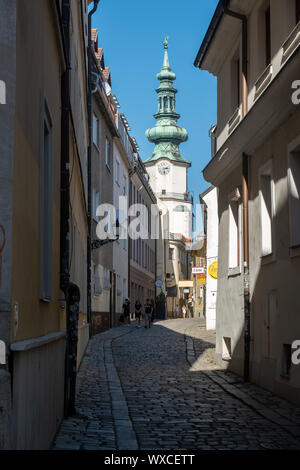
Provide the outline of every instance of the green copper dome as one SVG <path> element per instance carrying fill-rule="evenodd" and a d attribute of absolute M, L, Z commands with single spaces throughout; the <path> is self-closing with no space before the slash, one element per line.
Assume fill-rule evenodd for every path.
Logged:
<path fill-rule="evenodd" d="M 157 160 L 161 158 L 166 158 L 173 161 L 188 163 L 180 154 L 179 149 L 179 144 L 188 140 L 188 134 L 186 130 L 178 126 L 177 121 L 181 116 L 175 112 L 175 96 L 177 91 L 173 86 L 173 82 L 177 76 L 172 72 L 169 64 L 168 51 L 168 39 L 166 36 L 164 43 L 164 59 L 162 69 L 157 75 L 160 84 L 156 91 L 158 95 L 158 111 L 154 116 L 157 121 L 155 127 L 147 130 L 146 135 L 149 141 L 155 143 L 154 154 L 144 163 L 149 163 Z"/>

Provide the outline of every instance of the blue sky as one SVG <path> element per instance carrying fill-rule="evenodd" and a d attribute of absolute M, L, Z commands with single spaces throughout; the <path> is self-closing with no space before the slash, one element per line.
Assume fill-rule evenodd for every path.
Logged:
<path fill-rule="evenodd" d="M 181 116 L 178 124 L 188 130 L 189 141 L 180 145 L 181 154 L 193 164 L 189 172 L 189 190 L 194 193 L 195 202 L 199 202 L 198 195 L 210 185 L 203 179 L 202 171 L 210 158 L 210 141 L 208 134 L 210 126 L 216 123 L 216 79 L 208 73 L 195 68 L 193 63 L 212 16 L 219 0 L 173 0 L 172 2 L 160 0 L 100 0 L 98 10 L 93 17 L 93 27 L 98 28 L 99 38 L 99 47 L 103 47 L 104 51 L 105 64 L 111 68 L 112 90 L 116 95 L 121 105 L 121 110 L 126 116 L 131 128 L 131 135 L 135 137 L 139 145 L 141 158 L 145 160 L 153 153 L 154 146 L 145 138 L 145 131 L 156 123 L 153 116 L 157 108 L 157 97 L 155 90 L 159 84 L 155 75 L 160 71 L 163 60 L 163 41 L 165 36 L 169 36 L 169 55 L 170 65 L 177 77 L 174 85 L 178 89 L 176 109 Z"/>

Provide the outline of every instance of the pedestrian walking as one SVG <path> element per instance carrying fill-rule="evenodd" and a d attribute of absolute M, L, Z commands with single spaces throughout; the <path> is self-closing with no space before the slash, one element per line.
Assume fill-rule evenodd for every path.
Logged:
<path fill-rule="evenodd" d="M 123 307 L 124 323 L 129 324 L 130 324 L 130 303 L 128 298 L 126 298 L 123 304 L 122 309 Z"/>
<path fill-rule="evenodd" d="M 179 307 L 180 306 L 176 305 L 175 310 L 175 318 L 178 318 L 179 316 Z"/>
<path fill-rule="evenodd" d="M 183 305 L 182 310 L 183 318 L 187 318 L 187 310 L 185 305 Z"/>
<path fill-rule="evenodd" d="M 150 302 L 152 306 L 152 310 L 150 318 L 150 321 L 151 327 L 154 321 L 155 309 L 155 303 L 153 299 L 152 298 Z"/>
<path fill-rule="evenodd" d="M 141 316 L 142 312 L 142 305 L 139 300 L 136 300 L 135 305 L 135 311 L 136 327 L 140 327 Z"/>
<path fill-rule="evenodd" d="M 145 328 L 151 327 L 151 316 L 153 311 L 153 307 L 149 299 L 147 299 L 146 302 L 144 309 L 144 314 Z"/>

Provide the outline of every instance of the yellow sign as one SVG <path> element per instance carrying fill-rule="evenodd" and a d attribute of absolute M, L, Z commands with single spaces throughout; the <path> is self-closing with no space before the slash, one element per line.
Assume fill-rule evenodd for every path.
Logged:
<path fill-rule="evenodd" d="M 216 261 L 210 265 L 208 269 L 208 273 L 212 279 L 217 280 L 218 274 L 218 262 Z"/>
<path fill-rule="evenodd" d="M 205 274 L 203 275 L 198 275 L 197 278 L 197 282 L 201 284 L 205 284 L 206 282 L 206 278 Z"/>

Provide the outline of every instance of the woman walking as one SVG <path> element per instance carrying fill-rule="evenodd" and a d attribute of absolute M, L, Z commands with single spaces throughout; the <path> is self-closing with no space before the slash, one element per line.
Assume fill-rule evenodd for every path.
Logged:
<path fill-rule="evenodd" d="M 150 328 L 151 326 L 151 317 L 153 309 L 152 304 L 151 304 L 149 299 L 146 300 L 146 301 L 144 313 L 145 324 L 145 328 Z"/>

